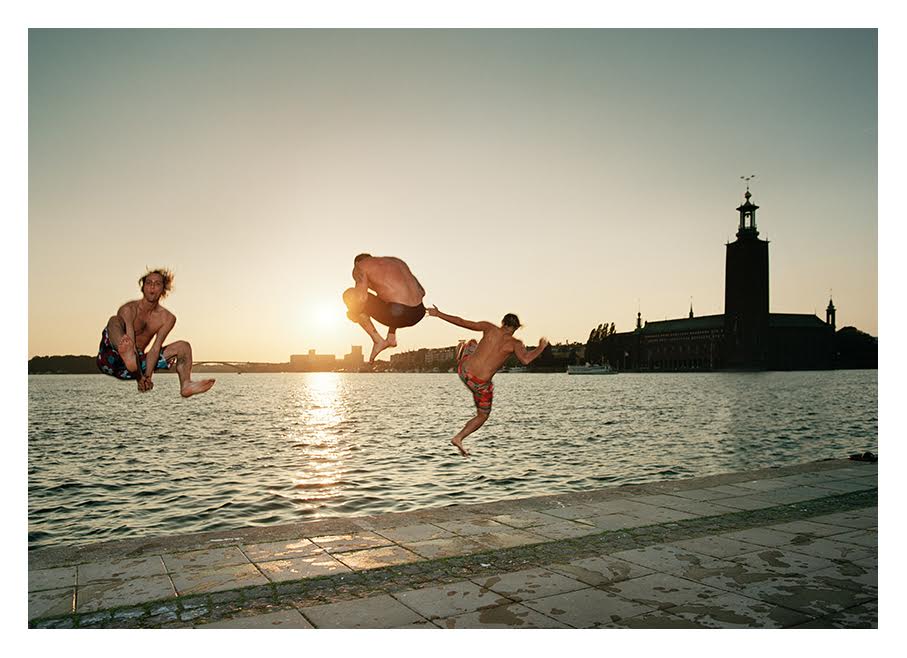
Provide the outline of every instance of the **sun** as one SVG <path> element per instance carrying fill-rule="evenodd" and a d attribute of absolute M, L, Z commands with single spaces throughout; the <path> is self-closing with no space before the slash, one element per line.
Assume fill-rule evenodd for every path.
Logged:
<path fill-rule="evenodd" d="M 324 330 L 337 328 L 345 315 L 345 308 L 341 303 L 331 302 L 320 302 L 311 306 L 310 313 L 310 320 L 312 325 Z"/>

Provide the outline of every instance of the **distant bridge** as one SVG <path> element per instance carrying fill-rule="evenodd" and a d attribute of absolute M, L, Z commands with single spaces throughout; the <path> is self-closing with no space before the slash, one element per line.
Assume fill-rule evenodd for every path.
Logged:
<path fill-rule="evenodd" d="M 249 369 L 250 364 L 247 362 L 235 362 L 213 361 L 200 361 L 198 362 L 193 362 L 193 368 L 199 366 L 220 365 L 235 368 L 239 374 Z"/>

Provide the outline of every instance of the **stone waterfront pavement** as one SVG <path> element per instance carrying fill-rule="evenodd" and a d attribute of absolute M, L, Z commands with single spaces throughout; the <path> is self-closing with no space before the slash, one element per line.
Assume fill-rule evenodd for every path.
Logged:
<path fill-rule="evenodd" d="M 28 579 L 28 625 L 33 628 L 121 627 L 126 628 L 859 628 L 877 628 L 877 465 L 845 460 L 830 460 L 777 468 L 518 500 L 221 532 L 30 551 Z"/>

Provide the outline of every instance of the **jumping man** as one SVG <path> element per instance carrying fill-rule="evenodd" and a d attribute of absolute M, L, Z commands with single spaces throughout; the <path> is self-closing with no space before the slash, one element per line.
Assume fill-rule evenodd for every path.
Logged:
<path fill-rule="evenodd" d="M 190 344 L 185 341 L 177 341 L 164 346 L 164 341 L 176 322 L 176 316 L 158 303 L 171 289 L 174 275 L 167 269 L 157 269 L 148 272 L 138 280 L 143 298 L 127 302 L 120 307 L 116 315 L 111 316 L 102 333 L 97 360 L 98 369 L 105 374 L 125 380 L 136 379 L 139 392 L 149 392 L 153 387 L 152 377 L 155 369 L 169 369 L 175 365 L 179 379 L 181 396 L 187 397 L 207 391 L 216 383 L 214 379 L 191 381 L 192 353 Z M 147 353 L 143 353 L 153 337 L 154 341 Z"/>
<path fill-rule="evenodd" d="M 452 324 L 474 331 L 480 331 L 484 334 L 478 343 L 473 339 L 461 346 L 457 354 L 457 372 L 462 382 L 472 393 L 477 412 L 452 439 L 451 443 L 458 448 L 463 457 L 469 457 L 469 452 L 463 447 L 463 440 L 487 421 L 491 410 L 494 387 L 491 379 L 512 352 L 520 362 L 526 366 L 540 355 L 548 344 L 546 338 L 541 338 L 537 347 L 529 352 L 521 340 L 514 338 L 513 334 L 521 326 L 518 317 L 510 312 L 504 316 L 500 327 L 490 322 L 475 322 L 441 312 L 435 305 L 427 311 L 430 316 L 438 317 Z"/>
<path fill-rule="evenodd" d="M 360 254 L 355 257 L 352 275 L 356 283 L 355 287 L 344 290 L 343 299 L 348 309 L 347 317 L 360 325 L 373 340 L 373 348 L 368 362 L 372 363 L 380 352 L 389 347 L 396 347 L 396 329 L 416 325 L 426 315 L 422 301 L 425 295 L 425 290 L 403 260 L 393 257 L 375 257 L 368 254 Z M 382 338 L 372 323 L 372 319 L 388 327 L 387 338 Z M 368 293 L 369 288 L 377 294 Z"/>

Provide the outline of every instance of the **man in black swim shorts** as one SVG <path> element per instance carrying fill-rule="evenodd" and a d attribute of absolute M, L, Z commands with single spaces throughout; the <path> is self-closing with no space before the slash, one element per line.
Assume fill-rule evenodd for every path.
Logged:
<path fill-rule="evenodd" d="M 394 257 L 375 257 L 368 254 L 360 254 L 355 257 L 352 275 L 356 283 L 355 287 L 347 289 L 342 296 L 348 309 L 347 317 L 360 325 L 373 340 L 373 348 L 368 362 L 373 363 L 378 354 L 386 348 L 397 346 L 396 329 L 416 325 L 426 314 L 422 301 L 426 292 L 404 261 Z M 372 319 L 388 327 L 387 337 L 383 339 L 374 326 Z M 375 294 L 369 293 L 370 288 Z"/>

